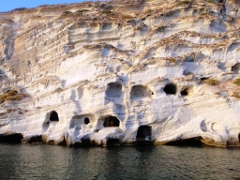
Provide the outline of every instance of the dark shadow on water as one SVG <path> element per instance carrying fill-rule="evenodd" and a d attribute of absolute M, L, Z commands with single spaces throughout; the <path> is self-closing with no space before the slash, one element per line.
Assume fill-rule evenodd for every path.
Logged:
<path fill-rule="evenodd" d="M 151 171 L 149 169 L 152 165 L 151 159 L 152 155 L 156 149 L 156 146 L 133 146 L 131 147 L 106 147 L 106 167 L 104 171 L 103 170 L 104 176 L 103 180 L 104 179 L 152 179 Z"/>
<path fill-rule="evenodd" d="M 142 146 L 137 146 L 135 147 L 138 152 L 142 152 L 140 153 L 155 151 L 153 150 L 157 147 L 152 145 L 151 146 L 147 146 L 141 145 Z"/>
<path fill-rule="evenodd" d="M 107 142 L 107 147 L 121 146 L 120 140 L 118 139 L 108 139 Z"/>
<path fill-rule="evenodd" d="M 81 147 L 88 148 L 92 146 L 92 141 L 89 139 L 81 139 L 81 142 L 77 142 L 72 145 L 72 147 Z"/>

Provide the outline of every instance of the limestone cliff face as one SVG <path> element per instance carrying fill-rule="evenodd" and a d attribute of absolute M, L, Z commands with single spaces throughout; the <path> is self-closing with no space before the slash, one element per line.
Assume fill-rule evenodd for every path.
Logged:
<path fill-rule="evenodd" d="M 145 0 L 140 1 L 124 1 L 102 2 L 52 6 L 41 6 L 35 9 L 16 10 L 8 13 L 0 13 L 0 88 L 1 92 L 0 99 L 1 112 L 0 121 L 0 135 L 21 134 L 23 138 L 22 142 L 43 141 L 47 143 L 59 144 L 65 142 L 69 145 L 86 142 L 98 145 L 104 145 L 109 142 L 128 144 L 135 142 L 152 142 L 161 144 L 193 138 L 197 139 L 206 144 L 220 146 L 232 145 L 239 146 L 240 120 L 240 81 L 239 77 L 240 61 L 240 8 L 239 1 L 229 0 L 219 3 L 213 3 L 203 0 L 184 1 L 172 0 Z"/>

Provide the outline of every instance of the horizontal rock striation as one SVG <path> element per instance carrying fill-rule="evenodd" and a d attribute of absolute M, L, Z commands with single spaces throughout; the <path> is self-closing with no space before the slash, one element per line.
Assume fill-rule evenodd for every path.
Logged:
<path fill-rule="evenodd" d="M 89 145 L 156 144 L 173 144 L 189 140 L 216 146 L 240 146 L 240 100 L 240 18 L 240 3 L 235 0 L 218 1 L 195 0 L 188 1 L 170 0 L 151 0 L 115 1 L 108 2 L 87 2 L 79 4 L 48 6 L 41 6 L 34 9 L 19 9 L 4 13 L 0 13 L 0 108 L 0 142 L 7 140 L 34 143 L 44 142 L 50 144 Z"/>

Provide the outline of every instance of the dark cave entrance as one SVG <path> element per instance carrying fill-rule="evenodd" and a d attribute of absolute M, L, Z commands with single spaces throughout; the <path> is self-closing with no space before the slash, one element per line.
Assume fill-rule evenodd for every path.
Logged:
<path fill-rule="evenodd" d="M 112 116 L 106 116 L 108 117 L 104 118 L 104 121 L 103 126 L 106 127 L 119 127 L 120 121 L 116 118 L 118 117 Z"/>
<path fill-rule="evenodd" d="M 166 143 L 166 145 L 179 146 L 184 146 L 199 147 L 203 145 L 203 143 L 201 141 L 202 137 L 193 137 L 195 138 L 191 138 L 182 140 L 178 140 Z"/>
<path fill-rule="evenodd" d="M 142 127 L 141 125 L 138 129 L 136 138 L 137 140 L 138 141 L 151 141 L 152 130 L 150 126 L 144 125 Z"/>
<path fill-rule="evenodd" d="M 181 96 L 187 96 L 188 94 L 188 89 L 187 88 L 185 89 L 180 92 Z"/>
<path fill-rule="evenodd" d="M 15 133 L 17 134 L 4 135 L 0 135 L 0 143 L 21 143 L 22 138 L 23 140 L 23 135 L 19 133 Z"/>
<path fill-rule="evenodd" d="M 84 118 L 84 124 L 86 124 L 86 125 L 90 123 L 90 122 L 89 118 L 85 117 L 87 118 Z"/>
<path fill-rule="evenodd" d="M 175 84 L 171 83 L 167 84 L 164 88 L 163 91 L 167 94 L 175 95 L 177 91 L 177 88 Z"/>
<path fill-rule="evenodd" d="M 237 63 L 231 67 L 231 71 L 234 73 L 238 73 L 240 68 L 240 63 Z"/>
<path fill-rule="evenodd" d="M 59 121 L 59 119 L 58 115 L 56 111 L 52 111 L 50 115 L 50 121 Z"/>

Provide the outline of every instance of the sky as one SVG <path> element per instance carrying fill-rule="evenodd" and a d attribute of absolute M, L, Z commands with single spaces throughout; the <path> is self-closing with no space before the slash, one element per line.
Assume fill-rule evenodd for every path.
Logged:
<path fill-rule="evenodd" d="M 10 11 L 17 8 L 23 8 L 21 7 L 31 8 L 36 7 L 40 5 L 49 4 L 67 4 L 79 2 L 90 1 L 95 1 L 93 0 L 0 0 L 0 12 L 5 12 Z"/>

